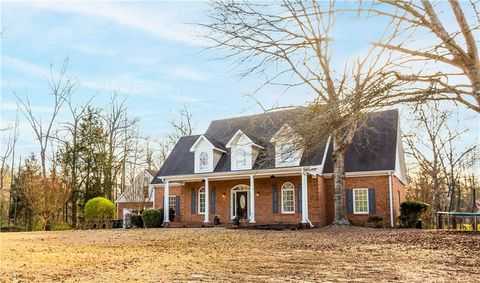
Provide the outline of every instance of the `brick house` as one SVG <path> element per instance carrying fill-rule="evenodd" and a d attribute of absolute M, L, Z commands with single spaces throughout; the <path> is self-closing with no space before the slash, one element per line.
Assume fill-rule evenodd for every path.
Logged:
<path fill-rule="evenodd" d="M 117 209 L 117 215 L 116 219 L 124 219 L 124 215 L 128 213 L 138 211 L 147 208 L 153 208 L 153 190 L 152 186 L 149 186 L 157 172 L 156 170 L 144 169 L 135 176 L 132 183 L 128 185 L 124 192 L 120 194 L 120 195 L 115 202 Z"/>
<path fill-rule="evenodd" d="M 284 223 L 309 225 L 319 227 L 332 223 L 334 215 L 333 165 L 331 161 L 332 145 L 328 137 L 319 137 L 315 150 L 292 149 L 291 140 L 278 138 L 280 132 L 296 135 L 285 121 L 288 109 L 269 113 L 212 121 L 204 135 L 185 136 L 180 139 L 151 183 L 154 194 L 154 208 L 161 208 L 167 205 L 175 209 L 177 215 L 172 223 L 165 214 L 166 225 L 173 227 L 196 227 L 213 225 L 215 215 L 223 225 L 229 225 L 234 218 L 239 218 L 244 225 L 273 224 Z M 371 216 L 382 217 L 384 225 L 394 227 L 399 213 L 399 205 L 405 198 L 406 174 L 398 110 L 389 110 L 370 114 L 367 118 L 364 126 L 356 134 L 346 153 L 346 188 L 345 192 L 349 221 L 358 224 L 365 224 Z"/>

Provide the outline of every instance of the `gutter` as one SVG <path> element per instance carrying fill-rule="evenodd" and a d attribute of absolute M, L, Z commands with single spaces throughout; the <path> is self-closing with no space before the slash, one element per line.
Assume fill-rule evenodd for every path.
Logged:
<path fill-rule="evenodd" d="M 200 181 L 206 178 L 208 178 L 212 180 L 217 179 L 224 180 L 229 178 L 233 178 L 233 179 L 241 177 L 249 178 L 250 175 L 261 176 L 268 177 L 272 175 L 282 175 L 297 174 L 304 170 L 315 169 L 320 166 L 303 166 L 301 167 L 291 167 L 270 169 L 248 170 L 220 172 L 204 173 L 191 174 L 187 175 L 165 176 L 161 176 L 157 177 L 158 179 L 171 181 L 196 181 L 196 180 Z"/>
<path fill-rule="evenodd" d="M 394 224 L 393 205 L 393 195 L 392 180 L 392 176 L 394 173 L 394 171 L 390 171 L 389 176 L 388 174 L 388 179 L 389 197 L 390 215 L 390 224 L 391 228 L 394 228 Z"/>

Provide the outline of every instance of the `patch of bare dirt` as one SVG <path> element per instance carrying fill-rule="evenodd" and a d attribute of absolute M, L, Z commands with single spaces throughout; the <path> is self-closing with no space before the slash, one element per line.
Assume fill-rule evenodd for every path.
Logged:
<path fill-rule="evenodd" d="M 298 231 L 271 231 L 204 229 L 170 229 L 100 230 L 52 232 L 8 233 L 0 234 L 0 277 L 2 282 L 56 281 L 79 282 L 147 282 L 178 281 L 267 281 L 271 282 L 302 281 L 370 282 L 374 281 L 437 282 L 480 282 L 480 234 L 473 234 L 410 230 L 379 230 L 353 227 L 349 228 L 327 228 Z"/>

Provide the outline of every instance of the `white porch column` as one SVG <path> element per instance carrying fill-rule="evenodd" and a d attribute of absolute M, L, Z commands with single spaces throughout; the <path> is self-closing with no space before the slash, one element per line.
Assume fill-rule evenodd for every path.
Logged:
<path fill-rule="evenodd" d="M 208 178 L 205 178 L 205 218 L 204 223 L 209 223 L 209 197 L 210 199 L 209 190 L 209 182 Z"/>
<path fill-rule="evenodd" d="M 255 223 L 255 195 L 254 180 L 254 176 L 252 175 L 250 175 L 250 218 L 249 223 Z"/>
<path fill-rule="evenodd" d="M 169 181 L 165 181 L 164 184 L 164 203 L 163 207 L 164 211 L 164 223 L 166 223 L 170 222 L 169 219 Z"/>
<path fill-rule="evenodd" d="M 308 177 L 307 173 L 302 170 L 302 214 L 302 218 L 301 223 L 307 223 L 308 221 Z"/>
<path fill-rule="evenodd" d="M 149 190 L 151 191 L 152 195 L 151 194 L 152 204 L 152 208 L 154 209 L 156 208 L 155 204 L 156 198 L 156 189 L 154 185 L 149 185 Z"/>

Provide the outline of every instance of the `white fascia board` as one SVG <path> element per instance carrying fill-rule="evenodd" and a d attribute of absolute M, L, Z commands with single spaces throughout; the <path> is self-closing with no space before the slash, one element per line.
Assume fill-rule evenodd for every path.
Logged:
<path fill-rule="evenodd" d="M 213 149 L 221 152 L 226 153 L 226 151 L 216 147 L 203 135 L 201 135 L 192 146 L 190 149 L 190 152 L 194 152 L 196 148 L 202 139 L 206 141 Z"/>
<path fill-rule="evenodd" d="M 261 149 L 263 149 L 265 148 L 257 144 L 247 135 L 240 130 L 238 130 L 232 137 L 228 142 L 226 145 L 227 148 L 231 148 L 234 142 L 239 136 L 243 135 L 247 138 L 248 142 L 248 143 L 244 145 L 251 146 L 255 146 Z"/>
<path fill-rule="evenodd" d="M 263 176 L 280 175 L 278 176 L 293 174 L 300 174 L 302 170 L 313 170 L 318 169 L 320 165 L 314 166 L 303 166 L 299 167 L 277 168 L 272 169 L 252 170 L 232 171 L 226 172 L 206 173 L 186 175 L 168 176 L 161 177 L 166 180 L 177 181 L 191 181 L 202 180 L 208 178 L 211 180 L 219 179 L 240 178 L 252 176 Z"/>
<path fill-rule="evenodd" d="M 320 168 L 320 173 L 323 174 L 323 171 L 327 156 L 328 151 L 330 146 L 331 140 L 331 136 L 329 136 L 327 142 L 324 153 L 322 160 L 321 169 Z"/>
<path fill-rule="evenodd" d="M 274 135 L 271 139 L 270 142 L 273 143 L 276 141 L 276 137 L 281 133 L 286 130 L 293 132 L 293 130 L 289 125 L 285 123 Z"/>

